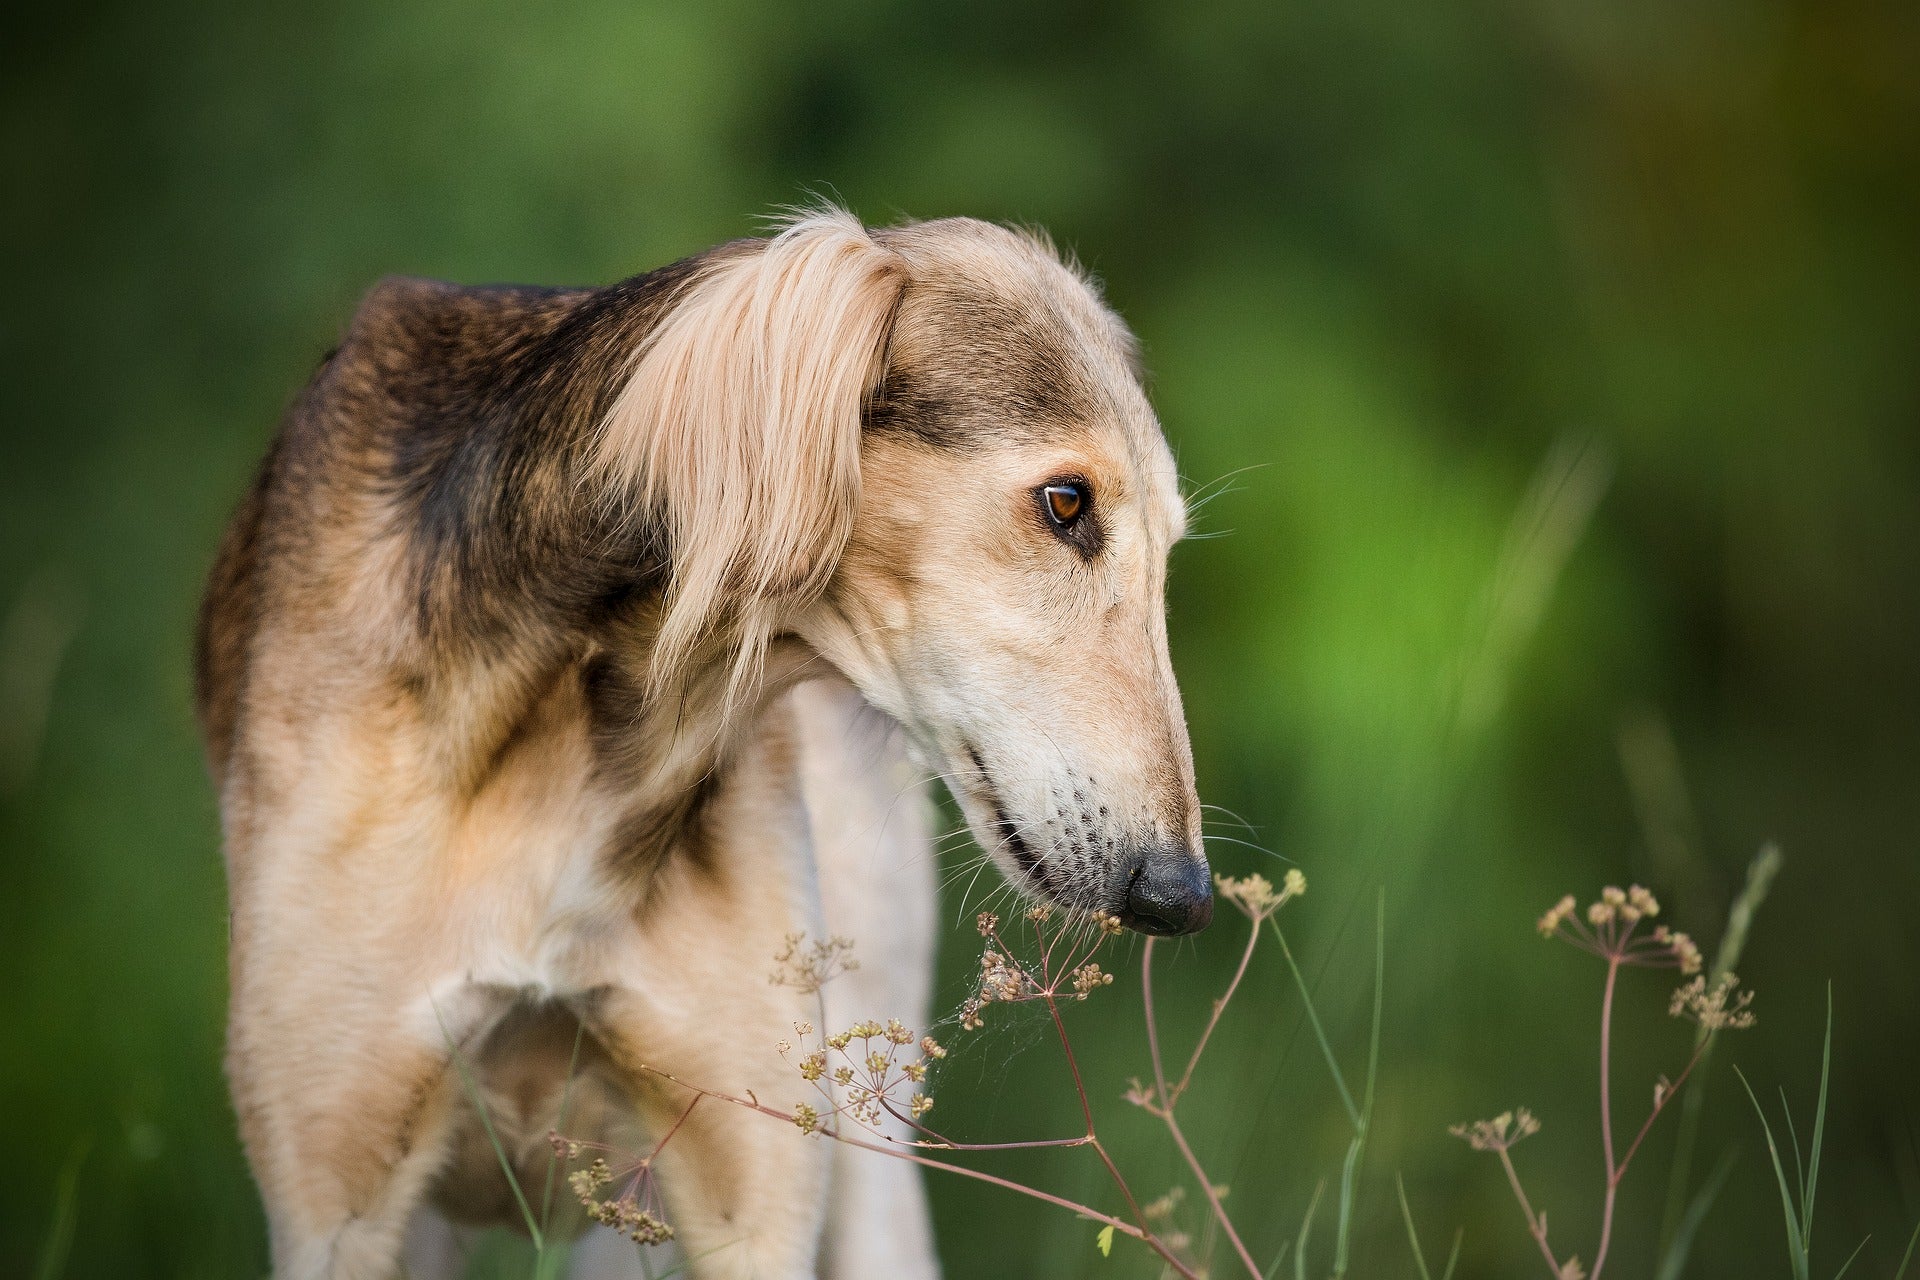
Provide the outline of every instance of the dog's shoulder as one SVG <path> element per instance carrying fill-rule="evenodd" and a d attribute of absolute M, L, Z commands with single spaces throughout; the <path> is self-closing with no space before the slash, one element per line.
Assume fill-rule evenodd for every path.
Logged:
<path fill-rule="evenodd" d="M 563 354 L 569 329 L 600 290 L 506 285 L 465 286 L 424 278 L 395 276 L 378 281 L 362 298 L 340 344 L 321 372 L 333 389 L 405 402 L 468 401 L 494 387 L 505 386 Z"/>

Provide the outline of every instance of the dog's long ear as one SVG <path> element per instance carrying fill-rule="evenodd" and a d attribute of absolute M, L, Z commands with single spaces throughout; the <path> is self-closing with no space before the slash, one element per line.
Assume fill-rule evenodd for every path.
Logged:
<path fill-rule="evenodd" d="M 666 536 L 673 576 L 651 662 L 655 692 L 672 684 L 704 635 L 725 634 L 740 645 L 733 685 L 756 669 L 778 615 L 825 586 L 848 536 L 859 493 L 861 410 L 880 379 L 889 326 L 907 275 L 903 260 L 877 244 L 850 213 L 828 210 L 800 215 L 758 248 L 723 252 L 690 283 L 645 341 L 599 437 L 595 467 L 613 492 L 629 495 Z"/>

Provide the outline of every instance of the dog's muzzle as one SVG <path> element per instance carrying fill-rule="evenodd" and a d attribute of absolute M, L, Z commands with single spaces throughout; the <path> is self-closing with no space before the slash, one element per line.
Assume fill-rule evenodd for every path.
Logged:
<path fill-rule="evenodd" d="M 1123 904 L 1117 914 L 1124 926 L 1148 935 L 1163 936 L 1190 934 L 1207 927 L 1213 912 L 1213 899 L 1207 866 L 1181 843 L 1169 842 L 1153 846 L 1137 854 L 1126 868 Z"/>

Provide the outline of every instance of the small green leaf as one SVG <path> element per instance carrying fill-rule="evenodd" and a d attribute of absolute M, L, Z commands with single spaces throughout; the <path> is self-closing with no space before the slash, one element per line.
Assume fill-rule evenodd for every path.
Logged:
<path fill-rule="evenodd" d="M 1102 1257 L 1110 1256 L 1115 1229 L 1112 1224 L 1108 1224 L 1097 1233 L 1096 1242 Z"/>

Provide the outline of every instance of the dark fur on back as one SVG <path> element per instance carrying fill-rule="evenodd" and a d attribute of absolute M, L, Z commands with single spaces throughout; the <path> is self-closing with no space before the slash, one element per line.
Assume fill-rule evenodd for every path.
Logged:
<path fill-rule="evenodd" d="M 604 416 L 642 338 L 680 291 L 722 248 L 601 289 L 475 288 L 400 277 L 384 281 L 365 295 L 339 348 L 323 363 L 288 414 L 219 552 L 201 617 L 197 658 L 199 708 L 217 770 L 228 752 L 252 634 L 272 591 L 278 608 L 301 608 L 301 595 L 331 590 L 358 565 L 342 563 L 376 540 L 399 539 L 414 617 L 396 674 L 429 699 L 465 666 L 558 657 L 616 614 L 659 593 L 665 551 L 645 523 L 584 491 L 582 468 L 586 438 Z"/>

